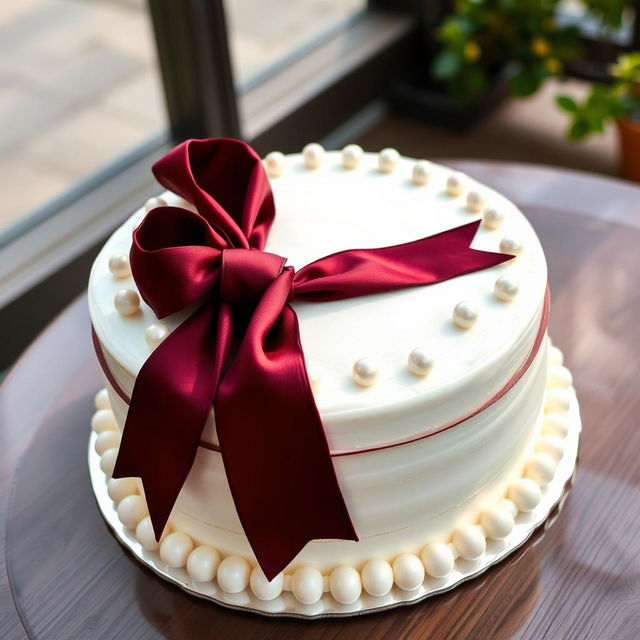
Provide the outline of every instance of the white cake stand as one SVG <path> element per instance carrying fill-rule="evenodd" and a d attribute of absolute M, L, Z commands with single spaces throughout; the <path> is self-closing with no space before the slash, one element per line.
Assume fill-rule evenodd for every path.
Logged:
<path fill-rule="evenodd" d="M 115 505 L 107 493 L 107 478 L 100 467 L 100 457 L 94 450 L 96 434 L 92 432 L 89 442 L 88 457 L 91 482 L 100 511 L 119 542 L 141 562 L 161 577 L 193 595 L 232 609 L 245 610 L 269 616 L 285 616 L 301 618 L 316 618 L 360 615 L 416 603 L 429 597 L 451 590 L 459 584 L 478 576 L 520 547 L 547 518 L 555 506 L 560 502 L 567 484 L 573 475 L 576 462 L 581 423 L 577 399 L 572 388 L 571 393 L 571 406 L 568 414 L 570 426 L 565 441 L 564 455 L 558 464 L 553 480 L 545 487 L 542 499 L 533 512 L 518 513 L 512 533 L 504 540 L 487 540 L 486 552 L 476 561 L 456 560 L 454 571 L 445 578 L 437 579 L 427 576 L 421 586 L 408 592 L 395 586 L 385 597 L 374 597 L 365 593 L 353 604 L 343 605 L 334 600 L 328 592 L 319 601 L 311 605 L 304 605 L 298 602 L 290 592 L 284 591 L 279 597 L 269 601 L 263 601 L 255 597 L 249 588 L 237 594 L 226 593 L 214 582 L 194 582 L 184 568 L 178 569 L 170 568 L 161 561 L 158 551 L 145 551 L 136 539 L 133 531 L 124 527 L 118 518 Z"/>

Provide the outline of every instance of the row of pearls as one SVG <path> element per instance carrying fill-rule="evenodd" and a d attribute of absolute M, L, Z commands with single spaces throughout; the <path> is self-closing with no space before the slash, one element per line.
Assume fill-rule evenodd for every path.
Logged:
<path fill-rule="evenodd" d="M 249 588 L 259 600 L 272 600 L 289 590 L 300 604 L 310 605 L 319 601 L 327 592 L 339 603 L 347 605 L 357 602 L 363 591 L 374 597 L 384 597 L 395 586 L 402 590 L 411 591 L 421 586 L 426 575 L 439 580 L 453 573 L 457 559 L 476 561 L 486 552 L 487 539 L 502 540 L 511 535 L 518 512 L 530 512 L 539 505 L 545 486 L 553 479 L 557 465 L 564 453 L 564 441 L 570 428 L 567 413 L 570 403 L 571 374 L 562 364 L 562 353 L 551 345 L 548 350 L 547 397 L 555 398 L 549 409 L 546 401 L 541 435 L 536 442 L 535 451 L 525 463 L 523 475 L 509 486 L 506 497 L 482 510 L 476 523 L 464 524 L 453 531 L 449 542 L 434 541 L 427 544 L 416 554 L 402 553 L 389 562 L 382 559 L 370 559 L 358 570 L 350 566 L 336 566 L 327 577 L 314 567 L 302 566 L 287 575 L 281 573 L 269 583 L 259 566 L 252 567 L 246 559 L 238 556 L 221 557 L 217 549 L 204 545 L 196 545 L 188 535 L 180 531 L 164 532 L 159 543 L 155 539 L 145 500 L 139 493 L 137 483 L 133 478 L 109 479 L 107 485 L 108 494 L 116 505 L 117 515 L 124 526 L 135 531 L 136 539 L 146 551 L 158 550 L 161 561 L 169 567 L 178 568 L 185 567 L 190 577 L 196 582 L 216 581 L 224 593 L 235 594 Z M 101 457 L 100 465 L 107 476 L 111 475 L 119 440 L 106 389 L 96 394 L 95 403 L 97 411 L 92 421 L 92 428 L 99 433 L 94 446 Z"/>
<path fill-rule="evenodd" d="M 357 360 L 353 365 L 352 374 L 354 380 L 359 386 L 370 387 L 378 380 L 380 371 L 378 365 L 372 358 L 364 357 Z M 463 330 L 471 329 L 479 319 L 479 308 L 470 301 L 461 301 L 455 305 L 452 314 L 452 320 L 456 327 Z M 416 376 L 427 376 L 433 368 L 434 361 L 423 347 L 419 347 L 410 352 L 407 363 L 409 371 Z M 513 275 L 505 274 L 497 279 L 494 286 L 494 294 L 499 301 L 508 302 L 513 301 L 519 292 L 519 283 Z"/>
<path fill-rule="evenodd" d="M 140 307 L 140 299 L 138 294 L 134 289 L 127 288 L 117 292 L 114 298 L 114 305 L 119 313 L 124 316 L 133 315 L 137 313 Z M 131 277 L 131 269 L 128 254 L 123 252 L 116 252 L 108 259 L 108 268 L 114 279 L 121 280 Z M 144 209 L 145 213 L 149 213 L 152 209 L 163 206 L 167 206 L 167 201 L 160 197 L 152 197 L 145 202 Z"/>
<path fill-rule="evenodd" d="M 355 383 L 362 387 L 371 387 L 378 379 L 380 370 L 376 362 L 370 358 L 364 357 L 356 361 L 353 366 L 352 373 Z M 432 370 L 434 363 L 432 359 L 425 348 L 421 347 L 417 347 L 410 352 L 407 361 L 407 366 L 410 372 L 416 376 L 423 377 L 427 376 Z"/>
<path fill-rule="evenodd" d="M 472 190 L 467 193 L 466 204 L 468 210 L 473 213 L 483 213 L 483 224 L 489 229 L 498 229 L 504 219 L 504 213 L 500 210 L 493 208 L 487 208 L 487 195 L 480 191 Z M 307 169 L 314 170 L 321 166 L 326 153 L 323 147 L 317 143 L 310 143 L 305 146 L 302 151 L 303 166 Z M 341 165 L 349 171 L 359 167 L 364 156 L 363 148 L 356 144 L 349 144 L 342 149 L 341 156 Z M 400 153 L 395 148 L 385 148 L 378 153 L 378 172 L 391 174 L 396 168 L 400 160 Z M 411 180 L 415 185 L 424 186 L 428 184 L 433 172 L 433 165 L 425 160 L 417 160 L 412 166 Z M 277 150 L 268 154 L 264 160 L 264 166 L 269 176 L 274 178 L 281 176 L 284 171 L 286 158 L 284 154 Z M 453 172 L 448 176 L 445 187 L 445 192 L 452 197 L 459 197 L 465 192 L 468 180 L 462 172 Z"/>
<path fill-rule="evenodd" d="M 140 310 L 141 301 L 138 292 L 131 288 L 126 288 L 118 291 L 114 297 L 114 306 L 121 316 L 136 316 Z M 154 321 L 145 328 L 144 338 L 150 348 L 154 349 L 169 335 L 170 331 L 166 324 L 160 321 Z M 130 277 L 131 272 L 128 255 L 124 253 L 115 253 L 110 258 L 108 263 L 109 269 L 115 279 L 122 279 Z M 151 198 L 145 205 L 146 210 L 159 206 L 163 206 L 167 203 L 160 198 Z"/>

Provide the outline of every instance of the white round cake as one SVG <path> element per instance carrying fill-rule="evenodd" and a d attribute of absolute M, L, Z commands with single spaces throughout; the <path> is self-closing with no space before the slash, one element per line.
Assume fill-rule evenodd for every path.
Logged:
<path fill-rule="evenodd" d="M 401 157 L 393 150 L 367 154 L 353 144 L 338 152 L 327 152 L 311 144 L 301 155 L 270 154 L 264 161 L 275 200 L 276 217 L 265 248 L 297 269 L 325 255 L 352 248 L 377 248 L 416 240 L 482 219 L 471 248 L 515 255 L 499 265 L 426 286 L 332 302 L 293 302 L 309 376 L 330 449 L 337 478 L 360 541 L 316 540 L 308 544 L 271 584 L 264 579 L 241 526 L 227 482 L 212 412 L 204 429 L 195 461 L 171 514 L 159 550 L 160 561 L 172 567 L 185 566 L 193 581 L 216 583 L 223 592 L 247 591 L 260 600 L 274 600 L 285 590 L 304 606 L 326 597 L 347 605 L 362 597 L 383 598 L 393 589 L 411 592 L 428 579 L 445 579 L 459 563 L 481 560 L 489 542 L 509 540 L 516 518 L 537 508 L 564 454 L 571 406 L 575 403 L 571 375 L 546 336 L 548 305 L 546 261 L 537 235 L 518 207 L 497 192 L 441 165 Z M 140 298 L 127 261 L 133 233 L 149 209 L 165 204 L 193 208 L 181 198 L 167 191 L 132 215 L 110 238 L 94 262 L 88 289 L 91 319 L 108 379 L 107 394 L 99 394 L 93 424 L 108 490 L 123 524 L 131 529 L 144 549 L 157 550 L 139 481 L 110 479 L 136 376 L 153 349 L 189 316 L 191 309 L 160 320 Z"/>

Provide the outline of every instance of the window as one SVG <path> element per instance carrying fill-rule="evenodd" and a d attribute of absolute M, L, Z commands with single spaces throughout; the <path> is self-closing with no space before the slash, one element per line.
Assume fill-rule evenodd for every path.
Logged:
<path fill-rule="evenodd" d="M 341 29 L 366 9 L 366 0 L 300 0 L 294 3 L 283 0 L 226 0 L 224 5 L 227 21 L 235 84 L 240 92 L 251 86 L 255 86 L 263 78 L 292 59 L 303 54 Z"/>
<path fill-rule="evenodd" d="M 0 194 L 0 243 L 35 221 L 45 205 L 86 181 L 89 177 L 163 131 L 167 125 L 151 30 L 144 0 L 93 2 L 53 0 L 34 0 L 27 2 L 5 2 L 0 5 L 0 126 L 0 173 L 6 186 Z"/>
<path fill-rule="evenodd" d="M 383 94 L 389 81 L 411 63 L 418 20 L 412 0 L 226 0 L 24 0 L 0 4 L 0 169 L 3 181 L 0 209 L 0 322 L 14 338 L 0 349 L 0 370 L 10 364 L 35 334 L 85 286 L 91 260 L 110 232 L 148 197 L 160 190 L 148 169 L 177 139 L 223 135 L 244 137 L 261 153 L 277 148 L 285 152 L 299 149 L 310 140 L 321 140 Z"/>

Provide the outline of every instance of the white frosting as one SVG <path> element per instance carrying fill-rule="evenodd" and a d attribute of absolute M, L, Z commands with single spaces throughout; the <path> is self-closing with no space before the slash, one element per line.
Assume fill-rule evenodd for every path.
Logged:
<path fill-rule="evenodd" d="M 438 284 L 332 303 L 293 303 L 300 322 L 301 341 L 309 369 L 314 371 L 314 392 L 333 454 L 408 440 L 455 421 L 475 410 L 501 389 L 530 353 L 540 324 L 546 281 L 546 263 L 536 234 L 515 205 L 487 187 L 464 178 L 464 191 L 455 199 L 444 191 L 451 171 L 432 164 L 427 185 L 412 182 L 413 161 L 401 157 L 392 173 L 380 173 L 376 154 L 365 154 L 356 169 L 344 168 L 340 153 L 328 152 L 318 167 L 306 169 L 300 154 L 283 158 L 280 176 L 271 180 L 278 211 L 266 250 L 285 256 L 298 268 L 318 258 L 342 249 L 383 246 L 414 240 L 479 219 L 483 212 L 471 213 L 466 205 L 468 189 L 482 194 L 489 206 L 505 214 L 499 232 L 481 225 L 472 247 L 496 252 L 506 234 L 523 246 L 517 260 Z M 426 541 L 448 542 L 452 531 L 460 529 L 458 539 L 470 555 L 476 548 L 476 530 L 459 528 L 476 524 L 483 507 L 501 500 L 515 477 L 519 477 L 541 431 L 547 352 L 543 348 L 523 378 L 504 396 L 480 414 L 447 431 L 401 446 L 333 458 L 336 472 L 361 542 L 319 541 L 307 545 L 291 566 L 311 565 L 324 570 L 341 563 L 357 566 L 374 557 L 391 559 L 403 550 L 415 554 Z M 135 285 L 131 279 L 115 279 L 107 266 L 111 255 L 129 251 L 132 232 L 145 213 L 140 210 L 112 236 L 94 263 L 89 286 L 89 302 L 92 321 L 114 378 L 130 395 L 136 375 L 150 351 L 144 330 L 158 319 L 143 302 L 139 314 L 123 317 L 112 303 L 118 290 Z M 201 447 L 171 517 L 170 526 L 227 556 L 252 557 L 232 502 L 219 453 Z M 362 357 L 372 358 L 380 371 L 374 385 L 365 387 L 353 383 L 352 366 Z M 453 307 L 466 299 L 478 310 L 478 319 L 470 329 L 459 329 L 452 321 Z M 424 347 L 434 363 L 427 376 L 417 376 L 410 372 L 406 359 L 416 347 Z M 519 285 L 518 297 L 508 302 L 495 298 L 495 281 L 503 274 L 513 274 Z M 126 404 L 110 389 L 113 412 L 120 429 L 126 417 Z M 162 320 L 171 332 L 186 316 L 188 311 Z M 202 437 L 215 444 L 216 440 L 212 415 Z M 561 406 L 553 392 L 545 398 L 549 407 Z M 170 205 L 181 201 L 169 193 L 161 195 Z M 540 463 L 534 473 L 545 474 Z"/>

